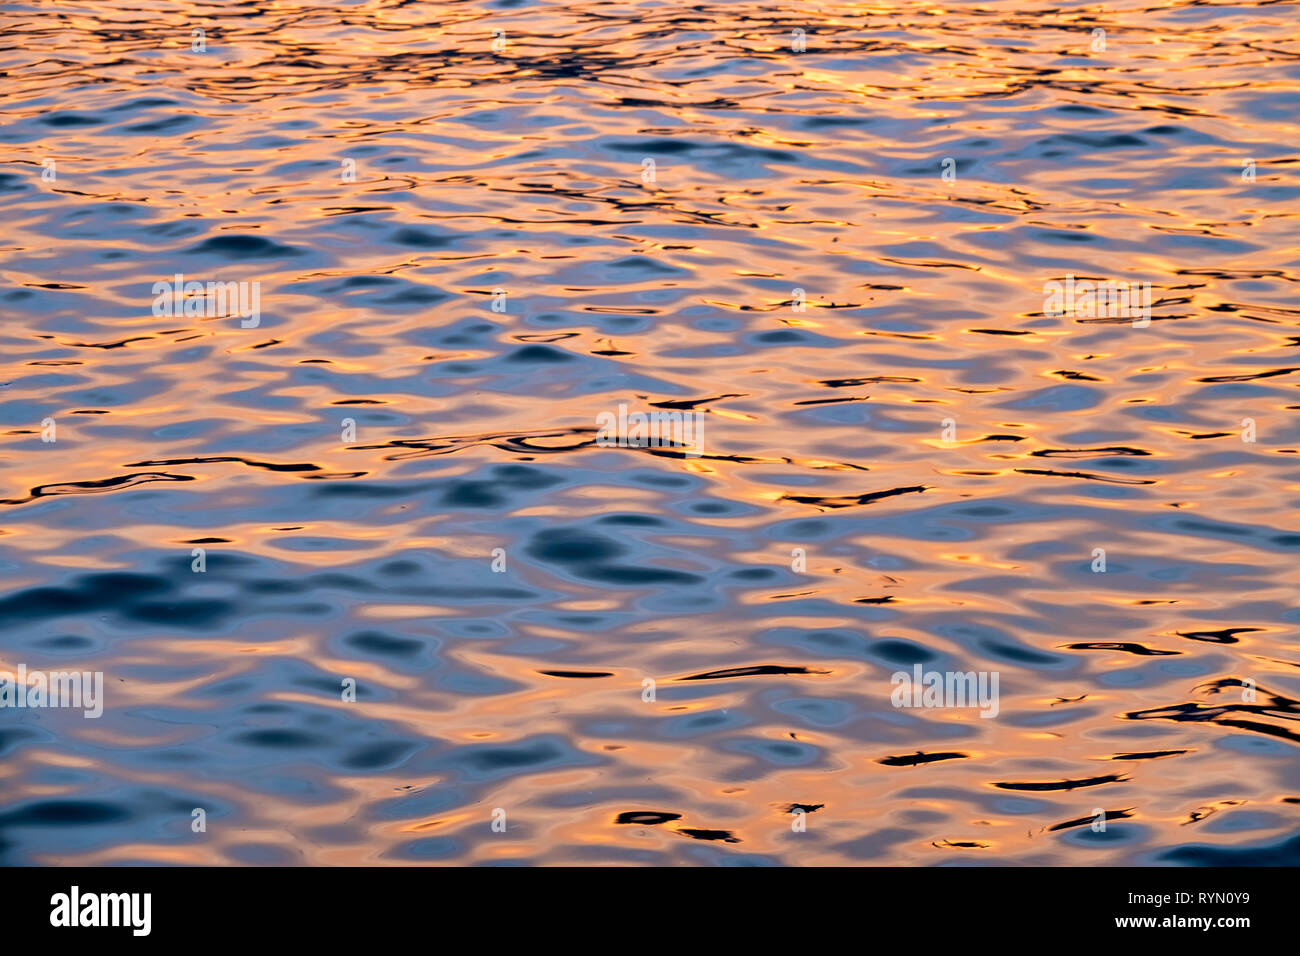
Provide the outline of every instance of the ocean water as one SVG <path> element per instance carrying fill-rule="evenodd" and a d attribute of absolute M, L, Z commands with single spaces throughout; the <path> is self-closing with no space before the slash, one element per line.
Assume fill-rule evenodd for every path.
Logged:
<path fill-rule="evenodd" d="M 0 709 L 0 864 L 1198 865 L 1300 863 L 1300 579 L 1299 12 L 1295 3 L 1228 4 L 399 2 L 243 3 L 9 3 L 0 17 L 0 573 L 0 672 L 13 696 Z M 101 712 L 15 703 L 52 672 L 102 675 Z"/>

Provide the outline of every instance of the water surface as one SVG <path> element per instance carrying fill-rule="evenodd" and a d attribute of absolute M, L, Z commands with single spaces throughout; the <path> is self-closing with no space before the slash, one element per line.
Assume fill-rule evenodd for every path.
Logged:
<path fill-rule="evenodd" d="M 0 668 L 103 671 L 105 713 L 0 709 L 0 862 L 12 864 L 1235 864 L 1300 862 L 1297 356 L 1300 67 L 1296 4 L 788 3 L 406 2 L 8 4 L 1 29 L 0 245 Z M 1067 276 L 1152 283 L 1152 320 L 1044 314 L 1044 283 Z M 701 413 L 704 453 L 598 444 L 596 420 L 620 406 Z M 999 709 L 893 707 L 891 674 L 922 671 L 997 673 Z M 260 318 L 154 313 L 154 283 L 186 280 L 260 283 Z"/>

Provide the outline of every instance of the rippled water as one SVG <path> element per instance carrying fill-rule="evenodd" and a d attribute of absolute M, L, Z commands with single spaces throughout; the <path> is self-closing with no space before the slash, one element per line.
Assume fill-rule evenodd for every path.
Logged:
<path fill-rule="evenodd" d="M 103 671 L 104 716 L 57 709 L 0 710 L 0 861 L 8 863 L 1300 863 L 1298 469 L 1297 142 L 1300 87 L 1296 4 L 757 3 L 123 3 L 10 3 L 3 18 L 0 538 L 0 669 Z M 619 408 L 701 412 L 704 453 L 598 442 L 598 417 Z M 1048 313 L 1044 285 L 1067 276 L 1152 283 L 1151 319 Z M 998 710 L 894 707 L 892 676 L 922 670 L 998 676 Z M 185 280 L 260 283 L 260 318 L 155 313 L 156 284 Z"/>

